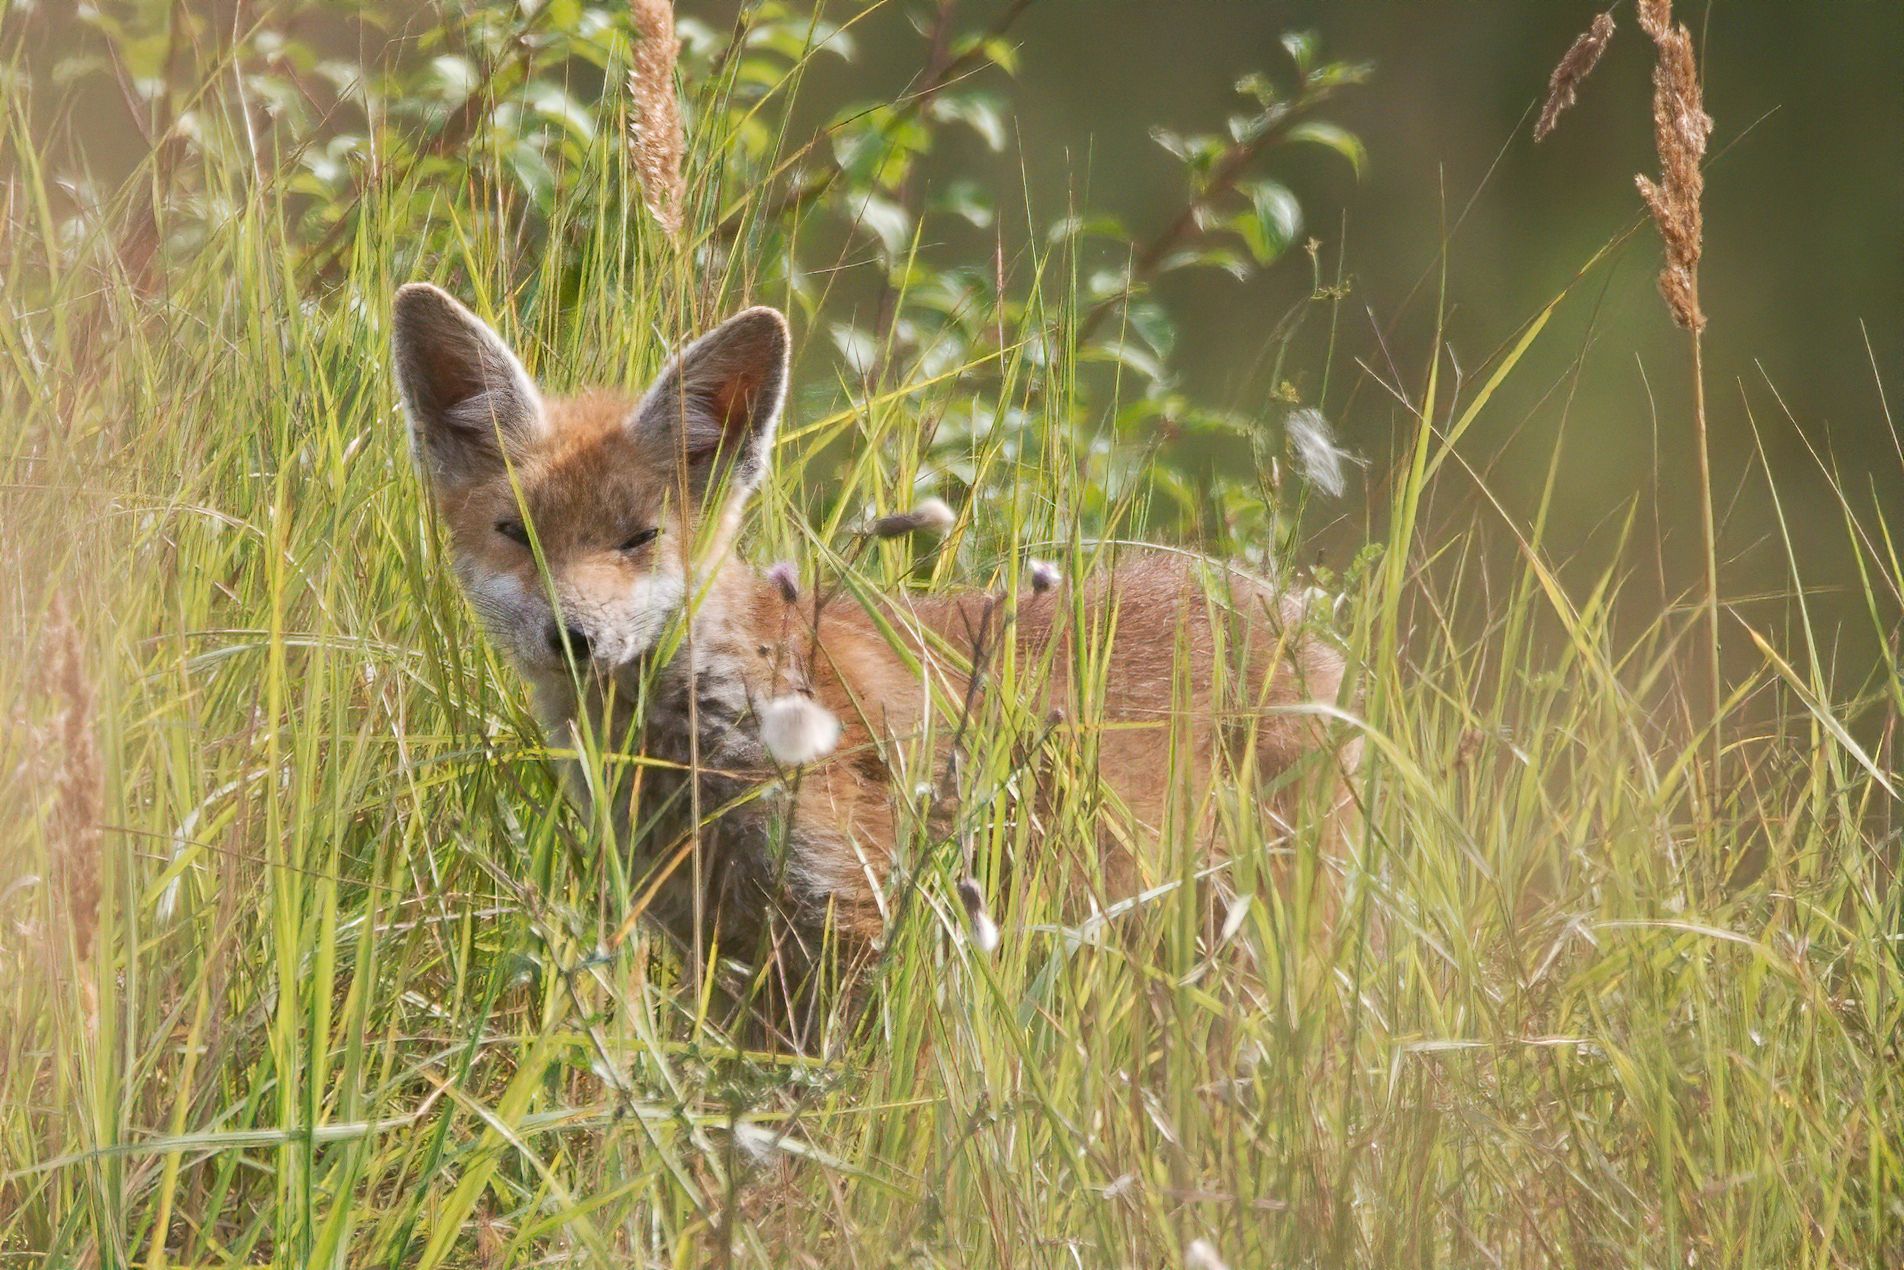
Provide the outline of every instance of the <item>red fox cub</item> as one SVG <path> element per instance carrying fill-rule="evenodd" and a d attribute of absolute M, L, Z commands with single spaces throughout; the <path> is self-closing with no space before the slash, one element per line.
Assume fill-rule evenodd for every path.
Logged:
<path fill-rule="evenodd" d="M 1303 626 L 1301 601 L 1231 573 L 1224 605 L 1206 599 L 1194 560 L 1160 553 L 1068 587 L 1045 586 L 1003 602 L 982 593 L 813 604 L 789 582 L 746 566 L 734 549 L 745 501 L 767 474 L 788 378 L 790 331 L 778 311 L 751 307 L 684 348 L 640 399 L 603 391 L 544 398 L 499 337 L 443 290 L 414 283 L 396 293 L 394 364 L 417 458 L 448 534 L 457 577 L 488 632 L 532 682 L 541 719 L 558 746 L 585 729 L 615 751 L 647 756 L 614 805 L 653 897 L 649 910 L 668 930 L 745 956 L 763 935 L 779 949 L 831 940 L 844 950 L 868 949 L 882 932 L 897 831 L 930 762 L 942 767 L 988 629 L 1016 642 L 1020 664 L 1050 664 L 1038 716 L 1055 707 L 1097 733 L 1097 774 L 1115 831 L 1106 835 L 1105 885 L 1128 892 L 1163 867 L 1141 854 L 1161 834 L 1170 785 L 1202 791 L 1218 758 L 1250 763 L 1267 779 L 1329 741 L 1316 713 L 1286 708 L 1337 700 L 1343 660 Z M 1073 700 L 1073 614 L 1082 603 L 1085 650 L 1101 661 L 1101 719 Z M 908 749 L 929 734 L 939 749 L 900 775 Z"/>

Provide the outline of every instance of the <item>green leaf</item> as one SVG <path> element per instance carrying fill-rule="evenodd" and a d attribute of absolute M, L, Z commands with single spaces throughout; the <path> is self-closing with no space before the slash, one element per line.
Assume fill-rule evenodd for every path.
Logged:
<path fill-rule="evenodd" d="M 537 114 L 562 126 L 578 143 L 585 144 L 594 136 L 594 122 L 592 116 L 566 92 L 553 83 L 541 82 L 532 86 L 528 94 L 530 106 Z"/>
<path fill-rule="evenodd" d="M 990 94 L 974 93 L 938 96 L 930 108 L 934 117 L 942 121 L 963 123 L 981 136 L 992 151 L 1001 151 L 1005 146 L 1006 134 L 998 100 Z"/>
<path fill-rule="evenodd" d="M 1373 72 L 1373 64 L 1365 62 L 1354 63 L 1332 62 L 1318 69 L 1311 74 L 1306 82 L 1306 87 L 1312 92 L 1365 82 Z"/>
<path fill-rule="evenodd" d="M 1245 145 L 1257 139 L 1266 131 L 1272 116 L 1265 111 L 1250 115 L 1231 115 L 1227 121 L 1228 130 L 1233 141 L 1240 145 Z"/>
<path fill-rule="evenodd" d="M 437 92 L 446 98 L 460 99 L 469 95 L 474 89 L 477 82 L 477 75 L 474 67 L 466 58 L 453 55 L 442 55 L 431 60 L 430 68 Z"/>
<path fill-rule="evenodd" d="M 880 106 L 872 109 L 850 108 L 836 115 L 833 148 L 837 162 L 856 184 L 869 184 L 885 189 L 895 188 L 904 178 L 915 154 L 930 150 L 932 135 L 930 128 L 918 118 L 898 119 L 890 107 Z"/>
<path fill-rule="evenodd" d="M 1128 268 L 1120 265 L 1119 267 L 1094 271 L 1087 277 L 1085 291 L 1091 299 L 1100 300 L 1123 295 L 1130 290 L 1132 283 Z"/>
<path fill-rule="evenodd" d="M 1198 172 L 1208 171 L 1227 149 L 1226 144 L 1219 138 L 1206 134 L 1185 135 L 1156 126 L 1149 134 L 1154 141 Z"/>
<path fill-rule="evenodd" d="M 1265 75 L 1259 72 L 1253 72 L 1244 76 L 1236 82 L 1235 88 L 1238 93 L 1253 98 L 1260 106 L 1267 107 L 1279 101 L 1282 94 L 1275 83 Z"/>
<path fill-rule="evenodd" d="M 1349 161 L 1358 180 L 1362 175 L 1367 162 L 1366 150 L 1362 142 L 1355 134 L 1340 126 L 1326 121 L 1316 120 L 1297 124 L 1286 133 L 1287 142 L 1294 144 L 1304 143 L 1318 145 L 1334 151 Z"/>
<path fill-rule="evenodd" d="M 1166 378 L 1166 370 L 1162 362 L 1146 349 L 1137 346 L 1127 340 L 1100 342 L 1085 346 L 1079 352 L 1079 359 L 1086 362 L 1113 362 L 1123 365 L 1148 379 L 1161 381 Z"/>
<path fill-rule="evenodd" d="M 836 24 L 822 21 L 809 24 L 804 21 L 794 22 L 765 22 L 757 24 L 748 34 L 744 42 L 746 47 L 763 49 L 775 53 L 791 62 L 799 62 L 811 53 L 823 51 L 850 61 L 855 56 L 856 48 L 852 36 L 842 31 Z"/>
<path fill-rule="evenodd" d="M 1315 55 L 1319 48 L 1319 40 L 1314 32 L 1287 32 L 1281 38 L 1282 45 L 1291 58 L 1299 74 L 1306 79 L 1314 62 Z"/>
<path fill-rule="evenodd" d="M 684 57 L 699 60 L 712 57 L 725 43 L 725 35 L 717 32 L 710 25 L 691 16 L 677 16 L 676 28 L 678 37 L 682 43 Z"/>
<path fill-rule="evenodd" d="M 734 71 L 736 83 L 768 90 L 773 89 L 783 81 L 785 74 L 781 64 L 772 59 L 758 56 L 748 56 L 740 59 Z"/>
<path fill-rule="evenodd" d="M 508 157 L 512 170 L 525 189 L 540 204 L 544 204 L 553 194 L 556 184 L 556 177 L 547 160 L 538 147 L 524 140 L 509 148 Z"/>
<path fill-rule="evenodd" d="M 1303 225 L 1301 207 L 1295 195 L 1280 183 L 1264 180 L 1244 184 L 1241 188 L 1251 202 L 1251 211 L 1240 219 L 1241 223 L 1233 222 L 1259 264 L 1266 264 L 1279 257 L 1301 234 Z"/>
<path fill-rule="evenodd" d="M 1047 232 L 1047 238 L 1050 243 L 1057 244 L 1069 238 L 1100 238 L 1129 242 L 1129 235 L 1122 222 L 1112 216 L 1106 215 L 1080 216 L 1074 215 L 1065 217 L 1055 222 Z"/>
<path fill-rule="evenodd" d="M 1168 314 L 1161 306 L 1148 302 L 1131 304 L 1127 310 L 1127 318 L 1130 328 L 1161 358 L 1167 358 L 1174 349 L 1177 331 Z"/>
<path fill-rule="evenodd" d="M 1161 126 L 1153 126 L 1149 134 L 1153 141 L 1177 158 L 1187 161 L 1191 158 L 1192 150 L 1189 139 L 1179 133 Z"/>
<path fill-rule="evenodd" d="M 912 231 L 912 219 L 908 212 L 897 203 L 878 194 L 868 194 L 854 211 L 854 221 L 878 240 L 887 258 L 895 260 L 905 256 Z"/>
<path fill-rule="evenodd" d="M 976 181 L 958 180 L 947 187 L 933 200 L 932 207 L 962 217 L 978 228 L 989 228 L 994 222 L 997 215 L 986 191 Z"/>
<path fill-rule="evenodd" d="M 829 336 L 846 364 L 856 376 L 865 376 L 879 363 L 879 345 L 871 334 L 858 327 L 848 323 L 833 323 L 828 328 Z"/>
<path fill-rule="evenodd" d="M 1182 511 L 1193 511 L 1200 501 L 1199 492 L 1185 477 L 1163 461 L 1151 464 L 1149 471 L 1150 482 L 1154 490 L 1167 498 Z"/>
<path fill-rule="evenodd" d="M 1171 253 L 1159 266 L 1159 273 L 1194 267 L 1208 267 L 1222 269 L 1240 280 L 1248 279 L 1251 271 L 1250 263 L 1231 249 L 1218 246 L 1208 246 Z"/>
<path fill-rule="evenodd" d="M 573 34 L 578 31 L 586 15 L 580 0 L 549 0 L 546 11 L 546 22 L 555 29 Z"/>

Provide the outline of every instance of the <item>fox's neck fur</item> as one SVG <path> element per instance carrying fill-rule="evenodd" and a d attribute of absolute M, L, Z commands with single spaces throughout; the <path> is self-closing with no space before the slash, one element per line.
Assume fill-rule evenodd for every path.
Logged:
<path fill-rule="evenodd" d="M 551 737 L 593 737 L 603 750 L 644 761 L 609 792 L 612 822 L 648 872 L 673 869 L 657 890 L 653 912 L 669 930 L 687 938 L 693 923 L 692 871 L 675 856 L 699 849 L 705 890 L 701 937 L 715 927 L 732 950 L 771 930 L 776 937 L 810 938 L 824 921 L 861 940 L 876 936 L 883 922 L 879 891 L 890 868 L 894 828 L 887 765 L 893 747 L 904 748 L 921 736 L 931 690 L 926 677 L 910 671 L 864 610 L 849 598 L 805 595 L 790 602 L 778 585 L 729 554 L 699 590 L 686 630 L 668 653 L 582 687 L 567 674 L 537 677 L 538 710 Z M 832 759 L 793 775 L 782 770 L 761 739 L 760 714 L 767 702 L 793 695 L 811 699 L 840 719 L 842 735 Z M 905 606 L 911 623 L 969 656 L 959 619 L 986 601 L 970 594 Z M 581 780 L 584 790 L 605 790 L 600 780 Z M 913 637 L 913 648 L 924 652 L 933 640 Z"/>

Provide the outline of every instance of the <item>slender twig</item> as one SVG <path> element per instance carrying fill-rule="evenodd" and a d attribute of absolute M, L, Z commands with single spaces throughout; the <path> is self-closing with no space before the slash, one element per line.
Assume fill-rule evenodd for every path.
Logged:
<path fill-rule="evenodd" d="M 908 121 L 948 85 L 985 61 L 985 45 L 1003 36 L 1037 0 L 1014 0 L 963 53 L 946 60 L 936 73 L 927 73 L 920 85 L 895 108 L 880 131 L 883 137 Z M 804 207 L 823 196 L 844 173 L 836 163 L 831 163 L 820 173 L 802 186 L 784 193 L 755 218 L 762 221 L 777 220 Z M 715 238 L 731 242 L 748 223 L 750 208 L 744 205 L 724 219 L 715 229 Z M 796 156 L 815 150 L 828 133 L 822 133 L 802 147 Z"/>
<path fill-rule="evenodd" d="M 1328 97 L 1328 89 L 1306 89 L 1299 100 L 1281 106 L 1281 113 L 1254 138 L 1232 144 L 1217 163 L 1207 182 L 1190 196 L 1165 226 L 1132 255 L 1127 286 L 1094 304 L 1079 324 L 1076 339 L 1085 341 L 1110 314 L 1126 302 L 1139 284 L 1149 281 L 1172 252 L 1200 231 L 1201 217 L 1212 204 L 1233 190 L 1257 158 L 1286 139 L 1290 126 L 1305 116 L 1310 108 Z"/>

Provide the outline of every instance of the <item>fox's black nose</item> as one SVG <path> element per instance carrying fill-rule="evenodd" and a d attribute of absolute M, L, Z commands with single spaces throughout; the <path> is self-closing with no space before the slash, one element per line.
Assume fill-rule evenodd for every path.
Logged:
<path fill-rule="evenodd" d="M 565 649 L 578 663 L 587 660 L 590 654 L 590 641 L 585 633 L 573 626 L 565 628 L 552 623 L 548 628 L 547 641 L 552 652 L 559 657 L 564 655 Z"/>

